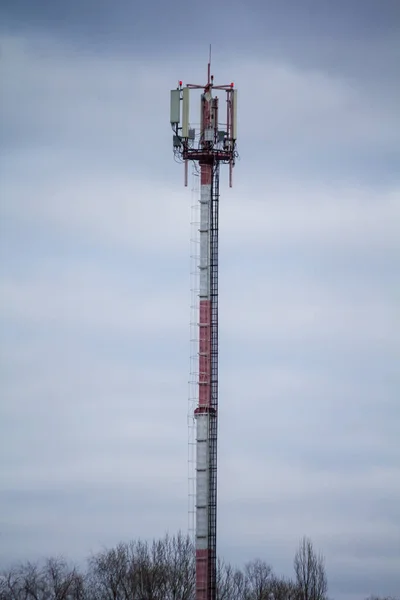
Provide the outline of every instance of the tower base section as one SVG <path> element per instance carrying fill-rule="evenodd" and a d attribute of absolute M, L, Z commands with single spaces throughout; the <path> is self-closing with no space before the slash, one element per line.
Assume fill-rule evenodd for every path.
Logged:
<path fill-rule="evenodd" d="M 207 596 L 209 587 L 208 582 L 209 549 L 196 549 L 196 600 L 210 600 Z"/>

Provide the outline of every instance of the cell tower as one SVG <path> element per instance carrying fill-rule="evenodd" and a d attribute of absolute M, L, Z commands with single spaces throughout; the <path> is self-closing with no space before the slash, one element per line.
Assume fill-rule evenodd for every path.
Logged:
<path fill-rule="evenodd" d="M 185 170 L 185 185 L 188 185 L 188 162 L 192 162 L 200 178 L 199 219 L 198 233 L 199 245 L 197 270 L 198 274 L 197 353 L 196 400 L 193 418 L 196 422 L 195 493 L 195 511 L 196 515 L 195 534 L 196 560 L 196 600 L 215 600 L 216 594 L 217 485 L 218 386 L 218 264 L 219 172 L 221 163 L 229 165 L 229 184 L 232 188 L 232 172 L 237 154 L 236 149 L 237 127 L 237 92 L 233 83 L 226 85 L 215 85 L 210 70 L 209 59 L 207 83 L 203 85 L 188 84 L 182 88 L 182 80 L 176 89 L 171 91 L 171 111 L 170 120 L 174 134 L 173 143 L 175 157 L 184 162 Z M 198 130 L 189 123 L 189 100 L 190 90 L 202 90 L 200 102 L 200 124 Z M 219 98 L 213 95 L 214 89 L 226 93 L 226 123 L 219 123 Z"/>

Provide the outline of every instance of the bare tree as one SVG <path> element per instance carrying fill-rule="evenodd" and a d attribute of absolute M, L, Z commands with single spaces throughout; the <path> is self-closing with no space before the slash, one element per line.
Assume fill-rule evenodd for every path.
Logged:
<path fill-rule="evenodd" d="M 167 585 L 167 571 L 165 546 L 163 541 L 154 541 L 151 547 L 145 542 L 138 541 L 135 546 L 135 552 L 137 579 L 138 584 L 137 591 L 137 600 L 163 600 Z"/>
<path fill-rule="evenodd" d="M 139 540 L 119 544 L 113 548 L 104 550 L 94 555 L 89 559 L 87 571 L 84 575 L 61 558 L 51 558 L 41 565 L 28 562 L 12 569 L 0 576 L 0 600 L 195 600 L 195 549 L 191 539 L 180 533 L 176 536 L 168 536 L 150 543 Z M 296 582 L 276 577 L 271 568 L 265 561 L 257 559 L 247 563 L 243 569 L 237 569 L 219 559 L 217 563 L 217 600 L 326 600 L 327 585 L 323 557 L 314 553 L 311 542 L 304 537 L 294 559 Z M 396 600 L 388 598 L 371 598 L 367 600 Z"/>
<path fill-rule="evenodd" d="M 232 600 L 242 600 L 247 597 L 247 592 L 248 584 L 245 576 L 242 570 L 236 569 L 233 575 L 233 579 Z"/>
<path fill-rule="evenodd" d="M 84 587 L 83 578 L 74 567 L 70 567 L 63 558 L 49 558 L 40 573 L 40 578 L 42 589 L 42 595 L 50 600 L 81 600 L 84 595 Z"/>
<path fill-rule="evenodd" d="M 365 600 L 400 600 L 400 596 L 396 597 L 392 596 L 385 596 L 371 595 Z"/>
<path fill-rule="evenodd" d="M 11 569 L 9 572 L 4 571 L 0 576 L 0 600 L 18 600 L 19 596 L 18 591 L 18 582 L 15 577 L 15 569 Z"/>
<path fill-rule="evenodd" d="M 233 584 L 234 572 L 232 566 L 226 563 L 219 557 L 217 561 L 216 584 L 216 594 L 217 600 L 231 600 L 233 593 Z"/>
<path fill-rule="evenodd" d="M 88 582 L 91 597 L 97 600 L 119 600 L 120 597 L 124 597 L 124 582 L 128 569 L 128 562 L 127 549 L 125 544 L 120 544 L 115 548 L 102 551 L 93 556 L 89 560 L 89 573 Z"/>
<path fill-rule="evenodd" d="M 299 595 L 298 590 L 296 583 L 289 579 L 281 578 L 274 576 L 271 583 L 271 597 L 274 600 L 298 600 Z"/>
<path fill-rule="evenodd" d="M 303 537 L 300 543 L 294 559 L 294 567 L 300 600 L 326 600 L 327 596 L 327 579 L 325 570 L 324 557 L 320 554 L 316 554 L 310 539 Z"/>
<path fill-rule="evenodd" d="M 271 589 L 273 574 L 272 568 L 265 562 L 259 559 L 255 559 L 245 565 L 244 573 L 245 577 L 245 592 L 244 596 L 245 600 L 268 600 L 271 593 Z"/>
<path fill-rule="evenodd" d="M 21 584 L 21 578 L 18 569 L 13 568 L 9 571 L 3 573 L 1 577 L 0 592 L 0 596 L 1 600 L 18 600 L 22 597 L 21 592 L 22 585 Z"/>
<path fill-rule="evenodd" d="M 89 562 L 88 587 L 90 591 L 89 595 L 91 600 L 192 600 L 194 593 L 195 572 L 194 555 L 194 549 L 189 539 L 180 534 L 173 537 L 168 536 L 151 544 L 140 540 L 134 541 L 128 544 L 119 544 L 115 549 L 105 550 L 93 556 Z"/>
<path fill-rule="evenodd" d="M 52 558 L 46 561 L 42 568 L 37 564 L 28 562 L 3 574 L 0 592 L 0 596 L 2 600 L 84 600 L 84 581 L 83 577 L 76 569 L 69 566 L 66 561 L 60 558 Z"/>
<path fill-rule="evenodd" d="M 184 536 L 181 532 L 172 537 L 166 536 L 163 541 L 165 556 L 165 575 L 166 581 L 165 600 L 191 600 L 195 594 L 195 551 L 193 543 L 188 536 Z"/>

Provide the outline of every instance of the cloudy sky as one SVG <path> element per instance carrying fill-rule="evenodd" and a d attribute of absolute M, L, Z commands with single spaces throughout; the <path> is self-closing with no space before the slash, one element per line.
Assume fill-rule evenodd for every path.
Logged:
<path fill-rule="evenodd" d="M 399 407 L 400 315 L 400 80 L 400 5 L 398 0 L 323 0 L 217 1 L 213 11 L 181 0 L 166 3 L 95 0 L 2 0 L 0 11 L 1 140 L 0 305 L 1 396 L 0 415 L 0 564 L 62 553 L 77 561 L 103 546 L 138 537 L 150 538 L 187 528 L 187 405 L 189 368 L 190 276 L 190 222 L 195 193 L 183 187 L 183 169 L 173 162 L 168 93 L 178 81 L 203 83 L 210 41 L 213 48 L 213 70 L 217 83 L 234 82 L 239 91 L 239 154 L 232 191 L 223 172 L 221 188 L 219 553 L 239 565 L 254 557 L 264 558 L 281 574 L 290 575 L 298 538 L 307 534 L 325 555 L 332 599 L 360 600 L 371 593 L 396 594 L 400 588 L 400 411 Z"/>

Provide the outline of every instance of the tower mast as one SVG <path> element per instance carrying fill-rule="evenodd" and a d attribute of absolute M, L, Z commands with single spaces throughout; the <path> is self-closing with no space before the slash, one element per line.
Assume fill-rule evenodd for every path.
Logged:
<path fill-rule="evenodd" d="M 171 124 L 174 132 L 173 143 L 175 156 L 183 161 L 185 166 L 185 185 L 187 185 L 188 162 L 193 161 L 200 172 L 200 179 L 199 276 L 199 299 L 198 326 L 199 330 L 198 357 L 198 402 L 194 414 L 196 421 L 196 600 L 215 600 L 216 594 L 217 486 L 218 390 L 218 248 L 219 218 L 219 172 L 221 163 L 229 164 L 229 183 L 232 187 L 232 172 L 236 156 L 236 120 L 237 92 L 232 83 L 228 85 L 215 85 L 211 73 L 211 49 L 205 85 L 189 84 L 183 87 L 181 80 L 177 89 L 171 91 Z M 202 90 L 200 102 L 200 125 L 197 135 L 195 129 L 189 126 L 189 91 L 195 89 Z M 220 90 L 226 93 L 226 121 L 223 125 L 219 121 L 219 98 L 213 95 L 213 90 Z"/>

